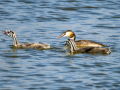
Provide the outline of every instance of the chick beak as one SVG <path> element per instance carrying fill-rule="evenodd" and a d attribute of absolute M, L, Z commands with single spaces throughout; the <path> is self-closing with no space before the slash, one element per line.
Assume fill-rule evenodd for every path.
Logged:
<path fill-rule="evenodd" d="M 2 31 L 2 33 L 7 35 L 9 32 L 10 31 Z"/>
<path fill-rule="evenodd" d="M 3 34 L 6 34 L 6 31 L 2 31 Z"/>

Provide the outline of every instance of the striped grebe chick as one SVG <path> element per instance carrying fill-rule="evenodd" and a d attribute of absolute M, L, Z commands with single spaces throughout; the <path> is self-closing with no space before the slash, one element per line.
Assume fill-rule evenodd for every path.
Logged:
<path fill-rule="evenodd" d="M 8 36 L 13 38 L 14 42 L 13 41 L 13 46 L 17 48 L 30 48 L 41 49 L 45 49 L 50 48 L 50 45 L 48 44 L 34 43 L 19 43 L 17 39 L 16 33 L 13 31 L 2 31 L 2 33 L 7 35 Z"/>
<path fill-rule="evenodd" d="M 71 30 L 68 30 L 64 32 L 58 37 L 57 38 L 65 37 L 69 37 L 70 39 L 74 40 L 77 47 L 103 47 L 108 46 L 91 40 L 79 40 L 75 41 L 76 37 L 75 33 Z M 66 40 L 66 45 L 68 45 L 67 42 Z"/>
<path fill-rule="evenodd" d="M 77 48 L 75 43 L 73 39 L 68 39 L 68 43 L 70 46 L 70 51 L 73 53 L 97 53 L 106 54 L 110 54 L 111 52 L 110 48 L 106 48 L 96 47 L 85 47 Z"/>

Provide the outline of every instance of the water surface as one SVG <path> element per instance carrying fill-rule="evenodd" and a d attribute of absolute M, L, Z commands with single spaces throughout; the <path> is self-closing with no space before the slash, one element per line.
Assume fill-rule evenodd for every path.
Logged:
<path fill-rule="evenodd" d="M 47 43 L 51 44 L 51 49 L 44 50 L 30 49 L 17 49 L 11 48 L 13 42 L 12 38 L 8 37 L 0 32 L 0 90 L 38 90 L 42 89 L 49 90 L 84 90 L 88 89 L 95 90 L 97 89 L 102 90 L 120 90 L 120 49 L 119 45 L 120 35 L 120 0 L 89 0 L 91 1 L 85 0 L 26 0 L 0 0 L 0 31 L 7 30 L 12 30 L 16 32 L 18 39 L 20 43 L 29 42 L 36 42 Z M 94 54 L 81 54 L 69 55 L 69 52 L 64 45 L 65 41 L 69 38 L 62 38 L 56 39 L 60 34 L 67 30 L 73 30 L 78 38 L 75 39 L 86 39 L 91 40 L 105 44 L 110 45 L 112 53 L 110 55 Z"/>

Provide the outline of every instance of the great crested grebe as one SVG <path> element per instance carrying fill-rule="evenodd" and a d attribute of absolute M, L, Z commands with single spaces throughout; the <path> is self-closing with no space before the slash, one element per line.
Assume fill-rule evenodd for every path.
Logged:
<path fill-rule="evenodd" d="M 30 48 L 41 49 L 45 49 L 50 48 L 50 45 L 48 44 L 34 43 L 19 43 L 17 39 L 16 34 L 14 31 L 2 31 L 2 33 L 8 35 L 6 36 L 12 37 L 14 41 L 13 44 L 16 48 Z"/>
<path fill-rule="evenodd" d="M 77 47 L 89 47 L 87 46 L 94 47 L 104 47 L 108 45 L 104 45 L 94 41 L 88 40 L 79 40 L 75 41 L 76 37 L 76 36 L 72 30 L 68 30 L 64 32 L 58 37 L 57 38 L 65 37 L 69 37 L 70 39 L 74 40 Z M 66 40 L 66 44 L 67 46 L 67 42 Z"/>
<path fill-rule="evenodd" d="M 70 46 L 70 51 L 73 53 L 97 53 L 106 54 L 110 54 L 111 52 L 110 48 L 106 48 L 94 47 L 85 47 L 77 48 L 75 43 L 73 39 L 68 39 L 68 43 Z"/>

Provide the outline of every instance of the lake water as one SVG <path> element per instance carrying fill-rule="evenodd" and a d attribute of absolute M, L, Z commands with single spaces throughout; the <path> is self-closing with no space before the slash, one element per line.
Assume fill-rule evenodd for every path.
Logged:
<path fill-rule="evenodd" d="M 120 0 L 0 0 L 0 60 L 0 90 L 89 90 L 87 89 L 94 90 L 120 90 L 120 30 Z M 69 38 L 62 37 L 64 38 L 55 39 L 65 31 L 70 29 L 74 31 L 77 37 L 76 39 L 86 39 L 91 40 L 105 44 L 109 45 L 111 49 L 112 53 L 110 55 L 96 54 L 81 54 L 83 53 L 73 55 L 69 55 L 69 52 L 64 45 L 65 41 Z M 46 43 L 50 44 L 52 48 L 47 50 L 27 49 L 15 49 L 11 48 L 13 43 L 13 39 L 1 33 L 5 30 L 11 30 L 16 32 L 19 42 L 23 43 L 28 42 L 35 42 Z"/>

